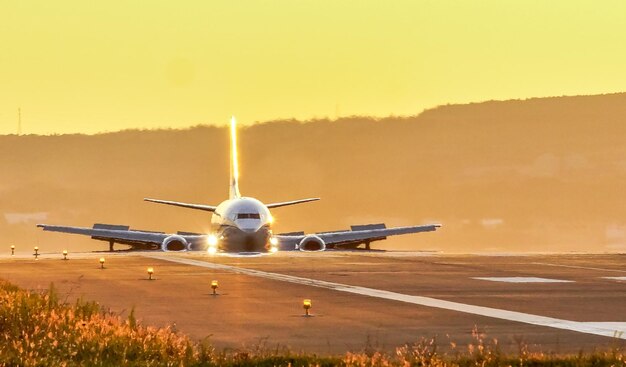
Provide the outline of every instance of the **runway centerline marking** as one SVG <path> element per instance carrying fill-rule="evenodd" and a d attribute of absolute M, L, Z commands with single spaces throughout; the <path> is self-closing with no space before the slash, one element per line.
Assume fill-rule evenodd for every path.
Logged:
<path fill-rule="evenodd" d="M 612 269 L 598 268 L 592 267 L 588 267 L 571 265 L 557 264 L 538 262 L 534 262 L 530 264 L 558 267 L 572 268 L 577 269 L 582 269 L 591 270 L 602 271 L 615 272 L 626 273 L 626 270 Z"/>
<path fill-rule="evenodd" d="M 554 318 L 494 308 L 472 305 L 426 297 L 403 294 L 389 291 L 331 282 L 244 268 L 234 266 L 212 263 L 204 261 L 177 257 L 151 254 L 142 256 L 154 259 L 212 269 L 229 271 L 235 273 L 273 280 L 293 283 L 366 296 L 396 301 L 429 307 L 454 311 L 481 316 L 565 330 L 608 337 L 612 337 L 626 340 L 626 330 L 614 329 L 611 323 L 603 324 L 580 322 Z"/>
<path fill-rule="evenodd" d="M 544 278 L 534 277 L 472 277 L 472 279 L 488 281 L 496 282 L 519 283 L 570 283 L 575 282 L 570 280 L 565 280 Z"/>

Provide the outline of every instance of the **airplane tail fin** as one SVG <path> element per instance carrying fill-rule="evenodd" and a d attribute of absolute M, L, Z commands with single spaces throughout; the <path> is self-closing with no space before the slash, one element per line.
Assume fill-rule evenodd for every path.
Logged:
<path fill-rule="evenodd" d="M 241 197 L 238 185 L 239 171 L 238 162 L 237 139 L 236 119 L 233 115 L 231 118 L 230 132 L 231 140 L 230 163 L 230 180 L 229 199 L 233 199 Z"/>

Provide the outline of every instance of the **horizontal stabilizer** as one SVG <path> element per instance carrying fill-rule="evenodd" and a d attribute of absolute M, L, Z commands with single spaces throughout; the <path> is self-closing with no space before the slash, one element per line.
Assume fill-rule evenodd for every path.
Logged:
<path fill-rule="evenodd" d="M 162 204 L 175 206 L 193 209 L 206 211 L 213 212 L 215 211 L 217 207 L 216 206 L 212 206 L 199 204 L 194 204 L 186 203 L 171 201 L 161 200 L 148 198 L 144 198 L 144 201 L 152 202 Z"/>
<path fill-rule="evenodd" d="M 291 201 L 275 203 L 268 204 L 265 206 L 270 209 L 285 206 L 294 205 L 296 204 L 308 202 L 320 200 L 320 198 L 306 198 L 308 199 L 303 199 Z"/>

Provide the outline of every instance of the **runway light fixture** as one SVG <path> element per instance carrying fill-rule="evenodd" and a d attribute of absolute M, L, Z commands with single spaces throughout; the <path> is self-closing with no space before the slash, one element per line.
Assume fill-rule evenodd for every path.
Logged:
<path fill-rule="evenodd" d="M 68 255 L 68 251 L 67 250 L 63 250 L 63 254 L 62 252 L 64 258 L 62 259 L 64 260 L 68 260 L 67 255 Z"/>
<path fill-rule="evenodd" d="M 11 245 L 11 256 L 14 256 L 15 250 L 15 246 L 13 245 Z"/>
<path fill-rule="evenodd" d="M 212 295 L 217 295 L 216 291 L 218 287 L 218 282 L 217 280 L 213 280 L 211 281 Z"/>
<path fill-rule="evenodd" d="M 101 269 L 104 269 L 105 258 L 103 257 L 102 256 L 99 260 L 100 266 L 101 264 Z"/>
<path fill-rule="evenodd" d="M 275 246 L 271 246 L 270 249 L 270 253 L 274 253 L 278 252 L 278 248 Z"/>
<path fill-rule="evenodd" d="M 311 309 L 312 305 L 312 303 L 310 299 L 304 299 L 303 302 L 303 307 L 305 311 L 305 316 L 310 316 L 309 310 Z"/>
<path fill-rule="evenodd" d="M 147 272 L 149 276 L 148 280 L 153 280 L 152 276 L 153 276 L 154 271 L 153 267 L 148 267 L 147 270 Z"/>
<path fill-rule="evenodd" d="M 35 246 L 34 249 L 34 254 L 35 260 L 38 260 L 38 256 L 39 256 L 38 252 L 39 250 L 38 246 Z"/>

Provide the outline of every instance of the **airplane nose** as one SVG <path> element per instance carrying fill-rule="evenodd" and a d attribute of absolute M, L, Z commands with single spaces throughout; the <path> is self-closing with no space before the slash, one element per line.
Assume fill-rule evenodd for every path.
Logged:
<path fill-rule="evenodd" d="M 260 222 L 255 222 L 257 221 L 250 223 L 243 222 L 245 223 L 236 223 L 238 229 L 245 233 L 253 233 L 258 231 L 261 226 Z M 251 221 L 246 221 L 249 222 Z"/>
<path fill-rule="evenodd" d="M 256 232 L 256 228 L 252 228 L 240 227 L 239 229 L 243 232 L 248 233 L 252 233 Z"/>

